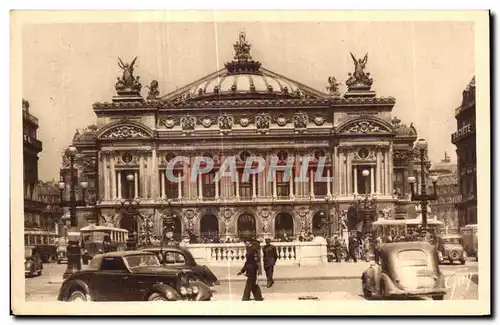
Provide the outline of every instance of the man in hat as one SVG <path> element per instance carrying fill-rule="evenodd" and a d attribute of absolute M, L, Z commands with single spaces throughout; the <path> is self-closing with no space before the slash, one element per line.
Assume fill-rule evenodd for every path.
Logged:
<path fill-rule="evenodd" d="M 240 275 L 244 273 L 247 277 L 247 279 L 243 294 L 242 300 L 246 301 L 250 300 L 250 293 L 252 293 L 255 301 L 263 301 L 261 290 L 257 282 L 257 276 L 261 274 L 259 252 L 260 247 L 258 242 L 253 242 L 247 246 L 246 253 L 246 257 L 245 264 L 237 275 Z"/>
<path fill-rule="evenodd" d="M 269 288 L 274 284 L 273 275 L 274 271 L 274 267 L 278 258 L 277 250 L 276 247 L 271 244 L 271 242 L 270 238 L 266 238 L 265 241 L 266 245 L 263 248 L 263 262 L 267 280 L 267 288 Z"/>

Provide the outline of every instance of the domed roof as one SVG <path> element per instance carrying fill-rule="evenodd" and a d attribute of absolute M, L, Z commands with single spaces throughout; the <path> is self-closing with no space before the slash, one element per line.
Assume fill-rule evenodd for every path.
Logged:
<path fill-rule="evenodd" d="M 234 45 L 235 53 L 234 60 L 225 64 L 225 68 L 192 83 L 174 92 L 163 97 L 162 100 L 174 102 L 181 102 L 190 100 L 232 99 L 269 98 L 267 99 L 284 98 L 323 98 L 327 95 L 323 93 L 261 67 L 261 63 L 253 60 L 250 54 L 250 45 L 246 40 L 245 33 L 241 33 L 238 42 Z"/>

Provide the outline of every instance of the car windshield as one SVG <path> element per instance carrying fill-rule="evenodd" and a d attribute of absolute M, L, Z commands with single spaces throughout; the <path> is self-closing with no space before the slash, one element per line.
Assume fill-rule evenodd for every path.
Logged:
<path fill-rule="evenodd" d="M 132 268 L 146 266 L 157 266 L 161 265 L 156 255 L 153 255 L 146 254 L 142 255 L 135 255 L 124 257 L 125 261 L 129 268 Z"/>
<path fill-rule="evenodd" d="M 461 242 L 460 238 L 443 238 L 442 240 L 444 244 L 461 244 Z"/>
<path fill-rule="evenodd" d="M 28 247 L 25 247 L 25 258 L 28 258 L 32 256 L 32 248 Z"/>

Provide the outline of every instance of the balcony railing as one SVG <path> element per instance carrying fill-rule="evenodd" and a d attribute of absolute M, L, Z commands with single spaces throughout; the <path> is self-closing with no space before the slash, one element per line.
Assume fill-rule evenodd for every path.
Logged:
<path fill-rule="evenodd" d="M 452 134 L 452 143 L 454 143 L 458 141 L 458 140 L 467 136 L 475 132 L 475 126 L 472 124 L 468 124 L 464 126 L 457 131 Z"/>

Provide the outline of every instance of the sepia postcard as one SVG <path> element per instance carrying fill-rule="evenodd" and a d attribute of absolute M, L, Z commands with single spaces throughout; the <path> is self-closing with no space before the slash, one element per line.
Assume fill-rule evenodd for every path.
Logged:
<path fill-rule="evenodd" d="M 490 315 L 490 143 L 489 12 L 483 11 L 89 11 L 11 12 L 11 307 L 13 315 Z"/>

